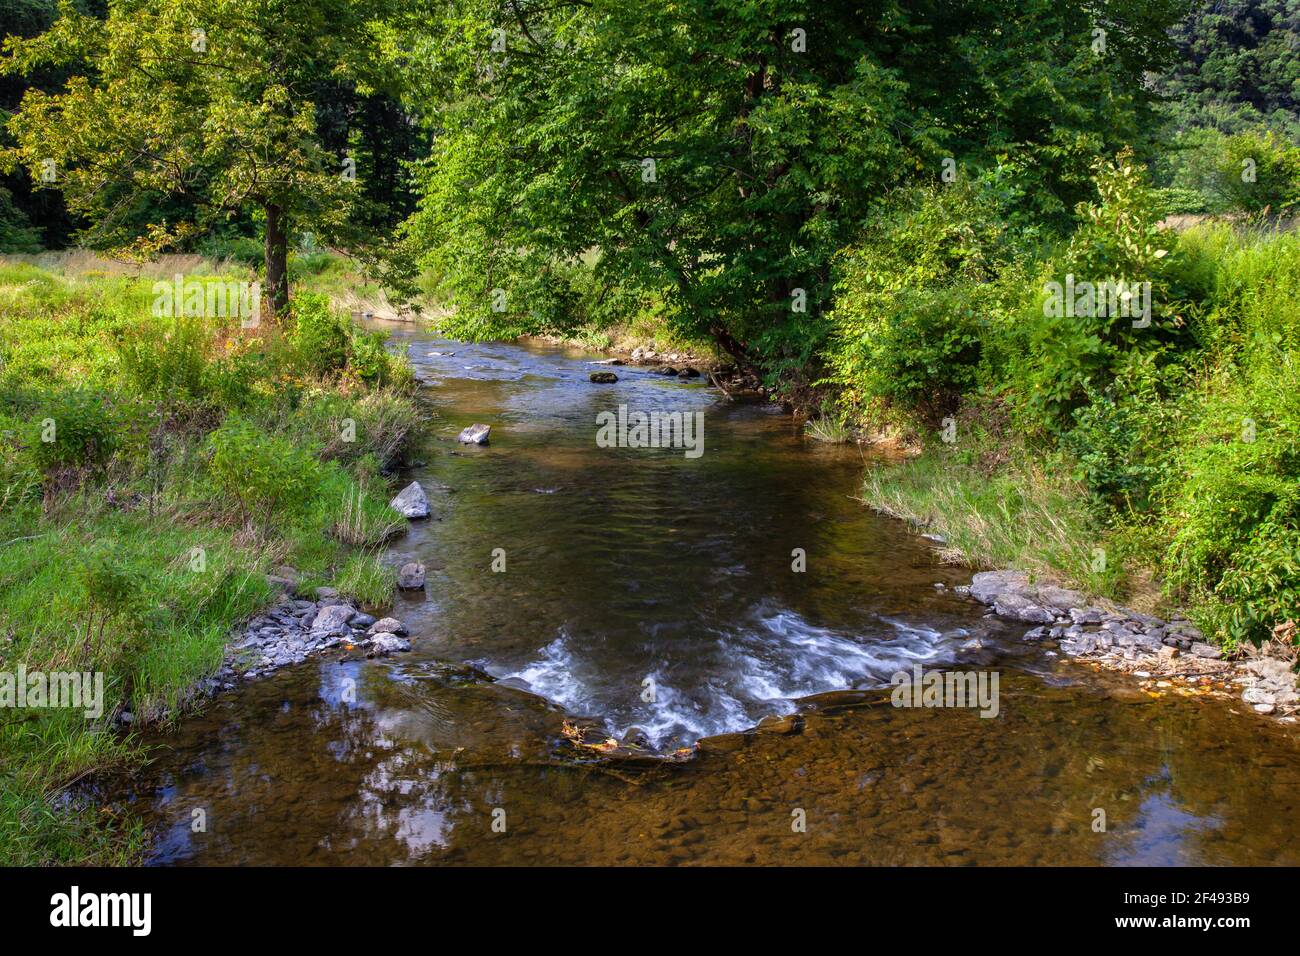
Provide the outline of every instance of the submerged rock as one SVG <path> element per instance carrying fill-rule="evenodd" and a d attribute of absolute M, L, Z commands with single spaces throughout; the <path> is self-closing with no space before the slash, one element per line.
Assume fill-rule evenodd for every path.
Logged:
<path fill-rule="evenodd" d="M 419 482 L 413 482 L 407 486 L 390 502 L 390 506 L 409 519 L 427 518 L 430 512 L 428 499 Z"/>
<path fill-rule="evenodd" d="M 761 719 L 755 728 L 758 733 L 786 735 L 798 732 L 802 727 L 802 719 L 797 715 L 774 716 L 770 715 Z"/>
<path fill-rule="evenodd" d="M 424 588 L 426 577 L 426 569 L 422 563 L 411 562 L 403 565 L 398 574 L 397 587 L 404 590 L 418 590 Z"/>
<path fill-rule="evenodd" d="M 474 424 L 462 430 L 458 437 L 458 441 L 462 443 L 483 445 L 488 444 L 491 426 L 483 424 Z"/>
<path fill-rule="evenodd" d="M 603 384 L 610 384 L 618 382 L 618 378 L 615 373 L 606 371 L 591 372 L 589 378 L 592 383 Z"/>

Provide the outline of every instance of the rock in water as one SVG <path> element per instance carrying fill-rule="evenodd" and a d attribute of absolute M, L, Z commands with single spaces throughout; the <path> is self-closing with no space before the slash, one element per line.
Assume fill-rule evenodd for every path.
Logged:
<path fill-rule="evenodd" d="M 484 445 L 488 443 L 491 426 L 482 424 L 474 424 L 461 431 L 458 437 L 458 441 L 462 443 Z"/>
<path fill-rule="evenodd" d="M 408 633 L 406 627 L 399 620 L 389 617 L 378 620 L 371 625 L 366 633 L 372 634 L 387 633 L 403 636 Z"/>
<path fill-rule="evenodd" d="M 619 380 L 616 374 L 612 372 L 602 371 L 597 371 L 590 374 L 589 378 L 592 383 L 603 384 L 610 384 L 615 383 Z"/>
<path fill-rule="evenodd" d="M 429 504 L 426 494 L 418 482 L 413 482 L 407 486 L 390 502 L 390 506 L 409 519 L 426 518 L 430 515 Z"/>
<path fill-rule="evenodd" d="M 370 639 L 370 656 L 384 656 L 396 652 L 405 652 L 411 650 L 410 641 L 391 633 L 377 633 Z"/>
<path fill-rule="evenodd" d="M 404 564 L 399 572 L 397 585 L 399 589 L 408 590 L 416 590 L 421 589 L 425 586 L 426 570 L 422 563 L 412 563 Z"/>

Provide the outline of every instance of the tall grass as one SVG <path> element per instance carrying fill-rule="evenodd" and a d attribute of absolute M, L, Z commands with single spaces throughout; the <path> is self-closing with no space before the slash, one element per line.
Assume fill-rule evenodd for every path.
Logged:
<path fill-rule="evenodd" d="M 879 511 L 910 522 L 944 538 L 943 558 L 975 568 L 1020 568 L 1083 587 L 1098 595 L 1117 597 L 1122 583 L 1121 563 L 1104 560 L 1106 546 L 1086 508 L 1084 491 L 1074 482 L 1054 478 L 1024 460 L 994 474 L 945 458 L 942 452 L 936 451 L 899 463 L 874 464 L 864 479 L 863 498 Z"/>

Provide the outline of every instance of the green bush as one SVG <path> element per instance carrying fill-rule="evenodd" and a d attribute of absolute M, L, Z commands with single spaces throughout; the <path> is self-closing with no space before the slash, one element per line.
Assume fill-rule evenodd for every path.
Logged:
<path fill-rule="evenodd" d="M 207 393 L 208 379 L 210 334 L 201 318 L 184 317 L 171 320 L 155 319 L 118 332 L 113 342 L 125 377 L 135 392 L 145 398 L 170 401 L 199 399 Z"/>
<path fill-rule="evenodd" d="M 300 365 L 314 374 L 326 374 L 343 370 L 347 366 L 351 343 L 350 323 L 332 310 L 327 296 L 313 293 L 301 293 L 294 299 L 289 327 L 289 339 L 293 346 Z"/>
<path fill-rule="evenodd" d="M 1086 404 L 1073 411 L 1074 425 L 1060 435 L 1060 445 L 1075 461 L 1074 477 L 1087 487 L 1091 498 L 1103 511 L 1140 512 L 1147 508 L 1152 491 L 1166 471 L 1171 438 L 1180 421 L 1177 406 L 1165 399 L 1179 387 L 1182 370 L 1176 366 L 1159 367 L 1154 354 L 1132 353 L 1125 358 L 1113 381 L 1102 390 L 1089 390 Z"/>
<path fill-rule="evenodd" d="M 1187 210 L 1199 212 L 1260 214 L 1266 211 L 1276 214 L 1285 213 L 1300 203 L 1300 148 L 1286 141 L 1271 130 L 1252 129 L 1229 136 L 1217 130 L 1205 128 L 1189 131 L 1179 138 L 1168 162 L 1172 188 L 1181 196 L 1198 195 L 1201 199 L 1200 208 Z"/>
<path fill-rule="evenodd" d="M 320 466 L 313 454 L 285 437 L 269 434 L 246 420 L 233 415 L 211 434 L 209 441 L 211 454 L 210 473 L 218 487 L 238 501 L 247 516 L 265 519 L 276 512 L 296 510 L 304 504 L 318 483 Z"/>
<path fill-rule="evenodd" d="M 41 406 L 42 417 L 29 424 L 27 439 L 37 466 L 46 473 L 61 468 L 99 467 L 106 463 L 121 441 L 121 423 L 110 403 L 111 399 L 102 393 L 86 390 L 72 390 L 57 394 Z"/>
<path fill-rule="evenodd" d="M 1081 224 L 1059 259 L 1049 265 L 1037 304 L 1022 313 L 1029 337 L 1028 361 L 1016 371 L 1022 396 L 1033 418 L 1051 433 L 1068 428 L 1074 412 L 1092 396 L 1107 390 L 1130 352 L 1156 351 L 1182 335 L 1182 320 L 1171 300 L 1167 277 L 1174 237 L 1158 225 L 1161 213 L 1160 199 L 1147 181 L 1146 170 L 1134 161 L 1132 152 L 1126 149 L 1112 162 L 1101 162 L 1096 169 L 1099 201 L 1079 206 Z"/>
<path fill-rule="evenodd" d="M 839 386 L 846 405 L 862 408 L 878 400 L 916 409 L 927 419 L 951 409 L 961 394 L 976 383 L 991 314 L 998 312 L 1008 288 L 996 282 L 1007 255 L 1005 239 L 988 202 L 970 187 L 948 186 L 895 194 L 857 246 L 841 255 L 827 361 L 831 369 L 830 381 Z"/>

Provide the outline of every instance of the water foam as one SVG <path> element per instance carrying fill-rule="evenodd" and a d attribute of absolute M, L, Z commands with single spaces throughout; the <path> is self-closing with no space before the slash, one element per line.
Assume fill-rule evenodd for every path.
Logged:
<path fill-rule="evenodd" d="M 956 659 L 969 633 L 960 627 L 945 631 L 892 618 L 875 618 L 875 625 L 860 635 L 816 626 L 789 609 L 759 606 L 740 627 L 716 631 L 689 654 L 690 668 L 659 660 L 632 674 L 603 672 L 596 662 L 587 658 L 564 629 L 533 660 L 516 670 L 489 668 L 497 676 L 515 678 L 572 713 L 604 718 L 613 736 L 621 737 L 634 727 L 641 728 L 656 746 L 681 746 L 705 736 L 748 729 L 765 715 L 793 712 L 799 698 L 829 691 L 887 686 L 893 673 L 910 670 L 914 663 L 939 667 Z M 642 699 L 647 677 L 653 688 L 653 700 Z"/>

